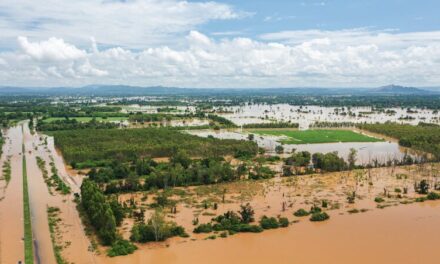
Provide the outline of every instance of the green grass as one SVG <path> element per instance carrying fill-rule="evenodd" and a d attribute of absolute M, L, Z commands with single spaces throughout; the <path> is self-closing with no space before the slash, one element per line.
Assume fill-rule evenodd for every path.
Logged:
<path fill-rule="evenodd" d="M 27 176 L 27 170 L 25 153 L 25 149 L 24 145 L 22 146 L 23 152 L 23 189 L 23 198 L 24 220 L 24 242 L 25 260 L 25 264 L 34 264 L 33 245 L 33 241 L 31 220 L 28 189 Z"/>
<path fill-rule="evenodd" d="M 252 130 L 251 133 L 264 135 L 284 136 L 288 138 L 280 140 L 281 143 L 288 144 L 305 144 L 324 143 L 347 142 L 377 142 L 383 140 L 364 135 L 348 130 L 308 130 L 304 131 L 292 130 Z"/>
<path fill-rule="evenodd" d="M 128 117 L 110 117 L 104 118 L 100 117 L 96 117 L 96 121 L 105 122 L 114 122 L 123 121 L 128 119 Z M 78 121 L 79 122 L 88 122 L 92 120 L 94 118 L 92 117 L 71 117 L 68 119 L 74 119 Z M 65 120 L 65 118 L 63 117 L 49 117 L 51 118 L 44 119 L 43 122 L 48 123 L 50 123 L 59 120 Z"/>

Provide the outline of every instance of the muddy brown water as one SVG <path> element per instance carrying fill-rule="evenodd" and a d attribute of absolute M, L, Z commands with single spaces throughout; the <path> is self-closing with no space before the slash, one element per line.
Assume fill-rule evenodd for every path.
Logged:
<path fill-rule="evenodd" d="M 113 264 L 132 263 L 159 263 L 164 264 L 171 263 L 175 264 L 204 263 L 220 264 L 229 263 L 250 263 L 254 264 L 279 263 L 297 263 L 306 264 L 327 263 L 331 264 L 356 263 L 375 264 L 395 263 L 406 264 L 429 263 L 439 263 L 440 253 L 437 246 L 440 234 L 440 202 L 428 202 L 423 204 L 415 204 L 400 206 L 353 215 L 339 216 L 332 213 L 329 222 L 313 223 L 305 219 L 301 223 L 295 224 L 285 229 L 266 231 L 261 234 L 240 234 L 224 239 L 219 238 L 215 240 L 188 242 L 155 249 L 140 249 L 130 256 L 111 258 L 99 257 L 99 263 Z"/>
<path fill-rule="evenodd" d="M 22 158 L 21 154 L 22 150 L 22 138 L 21 127 L 16 126 L 7 131 L 6 135 L 10 140 L 6 141 L 4 149 L 6 150 L 2 155 L 11 155 L 11 179 L 8 186 L 5 191 L 4 199 L 0 203 L 0 263 L 16 263 L 21 260 L 24 260 L 23 227 L 23 220 L 22 171 Z"/>
<path fill-rule="evenodd" d="M 34 247 L 35 263 L 54 264 L 56 263 L 48 225 L 47 212 L 47 206 L 55 206 L 60 208 L 60 243 L 64 248 L 61 254 L 71 263 L 83 264 L 95 263 L 92 253 L 88 250 L 90 243 L 84 233 L 75 204 L 72 200 L 74 195 L 61 195 L 53 190 L 51 195 L 36 162 L 37 155 L 46 161 L 46 169 L 50 172 L 50 157 L 54 158 L 55 164 L 59 171 L 60 176 L 69 184 L 74 191 L 78 191 L 78 185 L 69 181 L 62 159 L 58 154 L 50 143 L 46 147 L 40 139 L 40 135 L 30 133 L 27 123 L 24 122 L 15 127 L 10 128 L 6 134 L 9 139 L 4 146 L 5 155 L 11 155 L 12 176 L 4 197 L 0 204 L 0 263 L 17 263 L 24 260 L 23 228 L 22 177 L 22 143 L 25 143 L 30 206 Z"/>
<path fill-rule="evenodd" d="M 200 239 L 172 240 L 164 244 L 138 245 L 139 249 L 132 255 L 112 258 L 106 257 L 104 250 L 98 257 L 88 250 L 90 243 L 85 235 L 71 195 L 49 194 L 35 160 L 38 155 L 45 160 L 50 173 L 49 161 L 52 156 L 62 178 L 76 191 L 80 183 L 81 177 L 67 173 L 62 157 L 54 150 L 52 139 L 49 138 L 47 146 L 43 146 L 39 136 L 30 134 L 26 127 L 22 135 L 20 127 L 10 128 L 7 134 L 11 141 L 5 148 L 11 156 L 12 172 L 12 179 L 6 191 L 5 199 L 0 202 L 0 263 L 15 263 L 23 258 L 22 190 L 21 145 L 23 137 L 27 150 L 26 154 L 33 229 L 34 236 L 37 242 L 38 255 L 41 263 L 53 263 L 53 253 L 50 248 L 46 209 L 47 205 L 60 207 L 62 223 L 61 230 L 62 241 L 66 247 L 63 251 L 63 256 L 70 262 L 78 264 L 99 263 L 105 264 L 170 263 L 304 263 L 415 263 L 438 263 L 440 252 L 436 249 L 440 235 L 440 202 L 429 202 L 395 206 L 384 209 L 373 209 L 365 213 L 347 215 L 346 209 L 330 211 L 331 220 L 321 223 L 312 223 L 306 218 L 288 228 L 268 231 L 258 234 L 239 234 L 225 239 L 207 240 Z M 284 187 L 278 187 L 276 181 L 270 191 L 265 194 L 264 198 L 254 198 L 252 206 L 270 204 L 272 208 L 258 213 L 272 215 L 280 212 L 279 203 L 284 197 Z M 344 192 L 338 186 L 340 180 L 331 177 L 328 184 L 332 187 L 321 195 L 326 197 L 334 192 Z M 194 211 L 182 209 L 182 224 L 190 226 Z M 373 196 L 358 202 L 358 208 L 370 208 L 375 205 L 372 201 Z M 315 178 L 304 177 L 299 181 L 304 181 L 304 186 L 317 184 Z M 236 205 L 230 204 L 223 209 L 235 209 Z M 378 182 L 375 188 L 382 189 L 382 182 Z M 291 211 L 288 218 L 292 220 Z M 283 195 L 277 190 L 283 190 Z M 219 211 L 224 206 L 220 204 Z"/>

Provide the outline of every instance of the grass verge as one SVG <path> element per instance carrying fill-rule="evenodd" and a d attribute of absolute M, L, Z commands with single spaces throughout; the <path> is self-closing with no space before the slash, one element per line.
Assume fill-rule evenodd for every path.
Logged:
<path fill-rule="evenodd" d="M 25 264 L 34 264 L 33 243 L 33 239 L 31 222 L 31 218 L 29 200 L 28 188 L 27 177 L 27 170 L 25 152 L 25 148 L 23 144 L 22 149 L 22 153 L 23 160 L 22 164 L 23 168 L 23 204 L 24 214 L 23 212 L 24 218 L 24 242 L 25 260 Z"/>

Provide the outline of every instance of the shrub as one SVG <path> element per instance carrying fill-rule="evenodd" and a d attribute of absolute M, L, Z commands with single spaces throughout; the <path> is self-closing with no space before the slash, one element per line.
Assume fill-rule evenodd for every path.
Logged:
<path fill-rule="evenodd" d="M 431 192 L 425 197 L 429 200 L 436 200 L 440 199 L 440 194 L 434 192 Z"/>
<path fill-rule="evenodd" d="M 325 212 L 318 212 L 320 213 L 315 213 L 310 217 L 310 221 L 316 222 L 317 221 L 324 221 L 329 219 L 331 217 Z"/>
<path fill-rule="evenodd" d="M 421 180 L 419 184 L 416 183 L 415 185 L 415 189 L 417 193 L 422 194 L 428 194 L 429 188 L 430 187 L 428 182 L 425 180 Z"/>
<path fill-rule="evenodd" d="M 377 203 L 381 203 L 385 201 L 382 197 L 377 197 L 373 200 Z"/>
<path fill-rule="evenodd" d="M 254 221 L 254 211 L 252 207 L 251 207 L 249 203 L 245 204 L 247 205 L 242 205 L 240 206 L 241 210 L 240 209 L 239 213 L 241 217 L 241 221 L 244 223 L 249 223 Z"/>
<path fill-rule="evenodd" d="M 320 207 L 316 206 L 312 206 L 310 210 L 310 214 L 320 213 L 322 211 Z"/>
<path fill-rule="evenodd" d="M 259 226 L 255 225 L 244 224 L 240 224 L 239 226 L 238 224 L 238 231 L 236 232 L 244 232 L 259 233 L 263 231 L 263 228 Z"/>
<path fill-rule="evenodd" d="M 304 209 L 302 208 L 298 209 L 295 213 L 294 211 L 294 216 L 301 217 L 308 216 L 310 213 Z"/>
<path fill-rule="evenodd" d="M 264 229 L 275 229 L 279 227 L 279 223 L 275 217 L 271 217 L 263 216 L 260 221 L 260 226 Z"/>
<path fill-rule="evenodd" d="M 208 224 L 201 224 L 195 228 L 193 232 L 196 233 L 209 233 L 213 231 L 213 227 L 212 227 L 211 223 L 206 223 Z"/>
<path fill-rule="evenodd" d="M 107 255 L 110 257 L 120 256 L 123 255 L 127 255 L 133 253 L 137 248 L 135 245 L 130 242 L 126 240 L 120 239 L 118 239 L 113 243 L 111 248 L 107 251 Z"/>
<path fill-rule="evenodd" d="M 414 200 L 417 202 L 423 202 L 427 200 L 427 198 L 425 197 L 418 197 Z"/>
<path fill-rule="evenodd" d="M 281 227 L 287 227 L 289 226 L 289 222 L 287 218 L 285 217 L 280 217 L 278 220 L 280 228 Z"/>

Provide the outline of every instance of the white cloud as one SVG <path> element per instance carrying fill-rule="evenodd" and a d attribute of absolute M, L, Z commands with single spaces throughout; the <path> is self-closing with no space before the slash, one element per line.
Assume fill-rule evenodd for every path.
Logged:
<path fill-rule="evenodd" d="M 394 83 L 409 85 L 438 85 L 440 81 L 440 32 L 428 32 L 401 33 L 397 31 L 370 31 L 366 29 L 355 29 L 338 31 L 303 31 L 274 33 L 261 36 L 261 40 L 239 37 L 216 40 L 196 31 L 190 31 L 187 36 L 182 38 L 183 45 L 176 47 L 162 45 L 149 47 L 139 50 L 132 50 L 121 47 L 107 48 L 91 43 L 92 48 L 83 50 L 61 39 L 51 38 L 38 42 L 20 38 L 20 50 L 0 53 L 0 81 L 5 84 L 20 85 L 83 85 L 94 83 L 144 85 L 161 85 L 187 87 L 284 87 L 307 86 L 373 86 Z"/>
<path fill-rule="evenodd" d="M 30 43 L 26 37 L 18 37 L 18 43 L 23 52 L 28 55 L 32 58 L 36 60 L 43 61 L 57 61 L 74 60 L 84 58 L 86 54 L 86 52 L 77 48 L 71 44 L 65 43 L 63 39 L 55 38 L 53 37 L 45 41 Z"/>
<path fill-rule="evenodd" d="M 234 10 L 230 5 L 210 1 L 202 2 L 192 2 L 177 0 L 109 0 L 105 1 L 99 0 L 1 0 L 0 5 L 0 27 L 2 31 L 0 40 L 9 40 L 21 36 L 27 36 L 31 39 L 45 39 L 56 36 L 76 45 L 83 45 L 90 42 L 91 37 L 95 38 L 101 45 L 118 46 L 142 49 L 149 45 L 166 44 L 173 43 L 173 39 L 177 36 L 211 20 L 221 20 L 238 19 L 251 14 Z"/>

